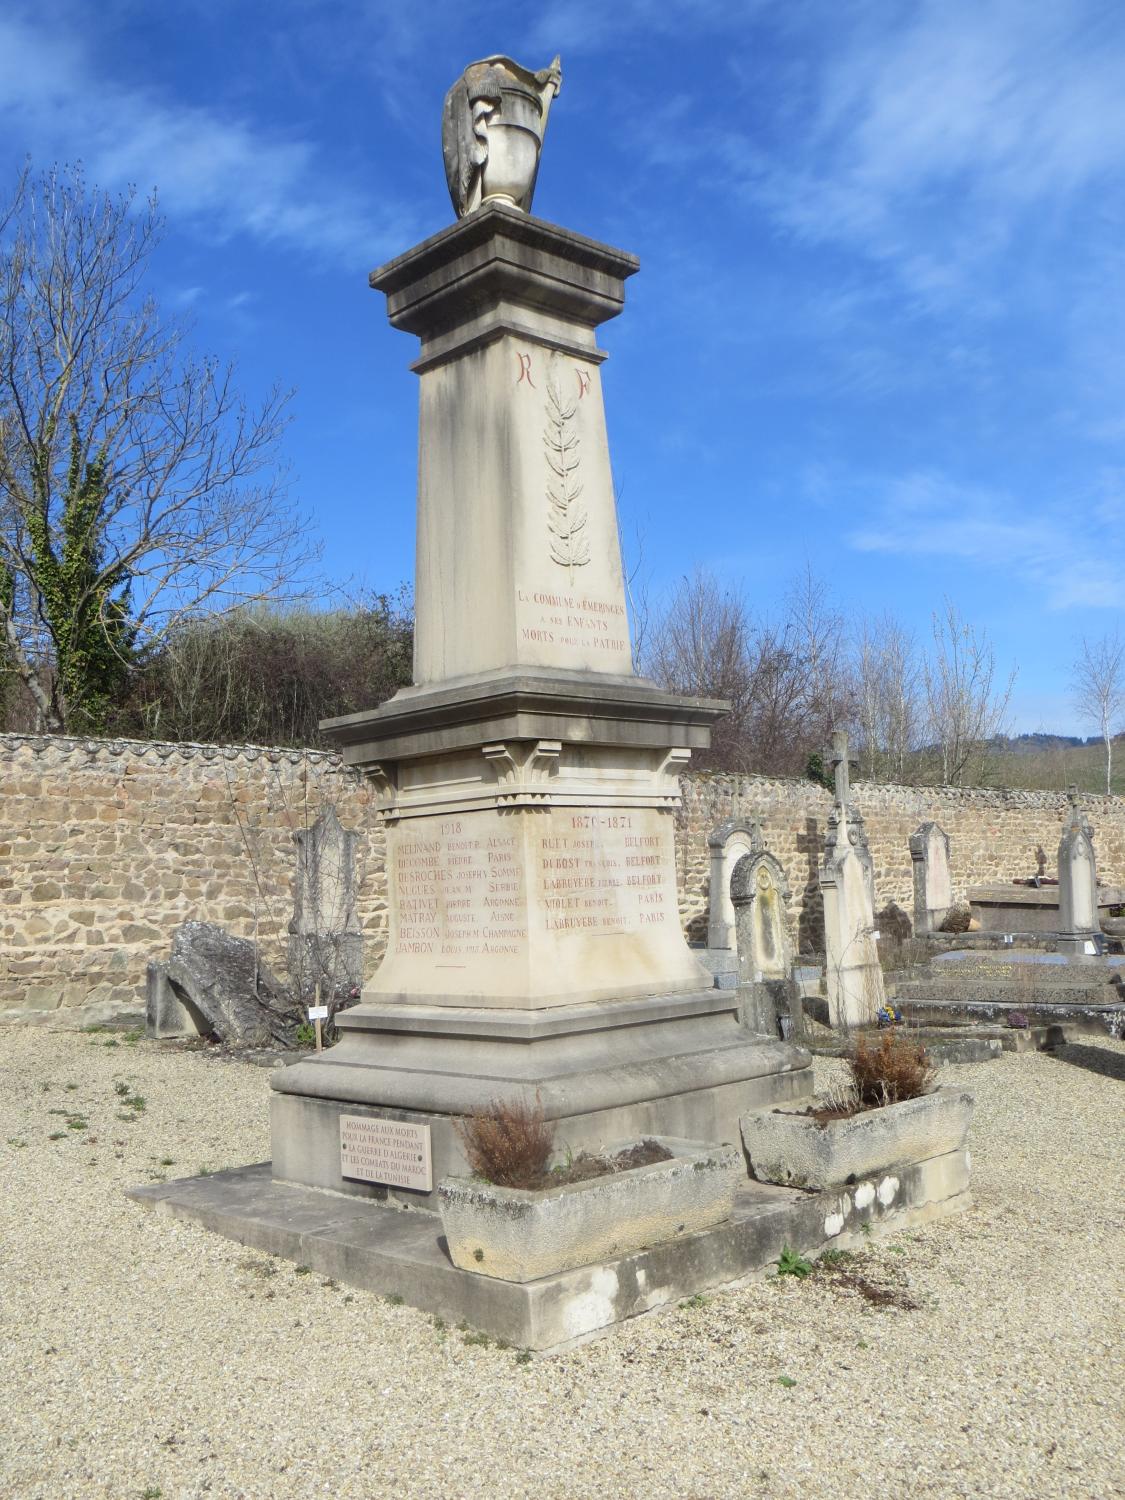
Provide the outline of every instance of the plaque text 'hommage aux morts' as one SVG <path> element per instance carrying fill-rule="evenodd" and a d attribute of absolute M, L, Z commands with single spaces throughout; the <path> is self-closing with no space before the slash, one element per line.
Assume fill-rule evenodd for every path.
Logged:
<path fill-rule="evenodd" d="M 429 1192 L 432 1188 L 430 1128 L 423 1124 L 377 1117 L 341 1114 L 340 1119 L 341 1176 L 385 1185 Z"/>

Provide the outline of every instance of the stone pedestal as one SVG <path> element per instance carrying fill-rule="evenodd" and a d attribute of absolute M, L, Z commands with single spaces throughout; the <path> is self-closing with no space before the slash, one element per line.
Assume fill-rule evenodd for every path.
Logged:
<path fill-rule="evenodd" d="M 434 1178 L 466 1170 L 451 1118 L 518 1094 L 538 1099 L 570 1149 L 595 1148 L 649 1133 L 736 1142 L 738 1113 L 809 1091 L 806 1053 L 755 1037 L 740 1024 L 736 995 L 718 990 L 686 946 L 679 920 L 673 836 L 679 774 L 725 706 L 670 696 L 633 673 L 594 328 L 620 311 L 633 257 L 529 217 L 505 204 L 490 204 L 373 274 L 394 326 L 420 336 L 420 448 L 414 684 L 381 708 L 326 724 L 347 762 L 377 778 L 386 823 L 390 929 L 386 959 L 357 1007 L 337 1017 L 341 1043 L 274 1078 L 274 1174 L 284 1180 L 374 1197 L 389 1190 L 340 1178 L 338 1145 L 340 1112 L 404 1118 L 431 1126 Z M 433 1194 L 390 1188 L 399 1199 L 432 1208 Z"/>

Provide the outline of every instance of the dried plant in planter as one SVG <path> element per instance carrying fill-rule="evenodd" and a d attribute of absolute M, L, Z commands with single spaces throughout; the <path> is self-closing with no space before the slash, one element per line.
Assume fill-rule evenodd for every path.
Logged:
<path fill-rule="evenodd" d="M 844 1119 L 852 1117 L 863 1108 L 856 1089 L 852 1082 L 838 1078 L 832 1078 L 818 1094 L 812 1105 L 805 1112 L 822 1122 L 834 1119 Z"/>
<path fill-rule="evenodd" d="M 545 1120 L 538 1094 L 533 1105 L 523 1098 L 507 1101 L 494 1100 L 488 1110 L 454 1121 L 455 1129 L 473 1173 L 496 1186 L 530 1189 L 542 1185 L 554 1146 L 555 1124 Z"/>
<path fill-rule="evenodd" d="M 899 1035 L 895 1028 L 890 1028 L 880 1036 L 876 1045 L 870 1046 L 866 1038 L 860 1037 L 847 1061 L 861 1108 L 876 1108 L 918 1097 L 932 1091 L 935 1074 L 924 1047 Z"/>
<path fill-rule="evenodd" d="M 952 906 L 939 927 L 941 932 L 957 934 L 969 931 L 972 918 L 970 907 L 965 903 Z"/>

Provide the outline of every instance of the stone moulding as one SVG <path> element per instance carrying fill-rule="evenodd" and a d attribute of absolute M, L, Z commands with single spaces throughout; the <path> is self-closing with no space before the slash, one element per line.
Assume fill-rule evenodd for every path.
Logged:
<path fill-rule="evenodd" d="M 845 1119 L 820 1122 L 809 1116 L 777 1110 L 746 1115 L 740 1121 L 743 1140 L 754 1177 L 762 1181 L 817 1190 L 842 1186 L 897 1166 L 926 1160 L 963 1149 L 974 1105 L 972 1094 L 956 1088 L 942 1088 L 918 1098 L 864 1112 Z"/>
<path fill-rule="evenodd" d="M 746 1175 L 741 1153 L 729 1145 L 716 1146 L 657 1137 L 673 1154 L 672 1159 L 566 1186 L 534 1191 L 500 1187 L 469 1178 L 447 1177 L 439 1185 L 439 1206 L 451 1260 L 460 1269 L 503 1281 L 524 1283 L 565 1270 L 589 1265 L 709 1228 L 730 1218 L 736 1190 Z"/>
<path fill-rule="evenodd" d="M 366 763 L 363 771 L 375 786 L 379 810 L 388 823 L 440 813 L 462 813 L 485 809 L 504 810 L 557 807 L 655 808 L 676 811 L 682 803 L 680 778 L 691 757 L 690 749 L 645 746 L 635 753 L 629 778 L 607 781 L 597 773 L 583 774 L 573 768 L 575 746 L 556 739 L 533 738 L 518 740 L 514 738 L 485 744 L 479 748 L 483 760 L 478 777 L 467 771 L 451 780 L 441 774 L 441 764 L 435 757 L 430 766 L 438 768 L 437 776 L 405 786 L 395 760 Z"/>

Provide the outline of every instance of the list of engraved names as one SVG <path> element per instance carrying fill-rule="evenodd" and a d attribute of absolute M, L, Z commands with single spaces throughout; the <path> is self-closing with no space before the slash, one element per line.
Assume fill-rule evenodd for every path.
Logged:
<path fill-rule="evenodd" d="M 488 811 L 429 821 L 424 829 L 400 829 L 393 852 L 398 918 L 397 951 L 458 963 L 472 957 L 514 955 L 525 951 L 529 917 L 546 934 L 601 936 L 633 934 L 677 918 L 671 850 L 660 814 L 648 809 L 587 811 L 558 808 L 499 819 Z"/>

